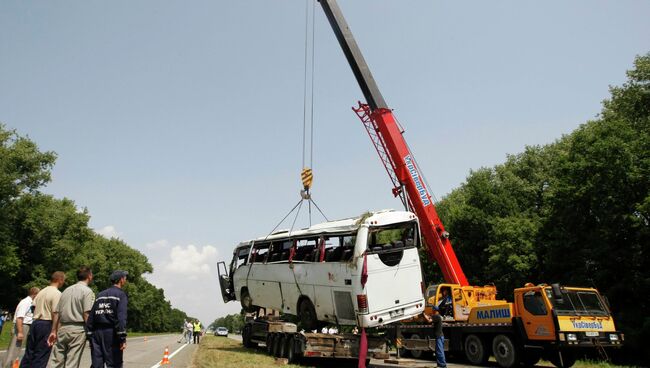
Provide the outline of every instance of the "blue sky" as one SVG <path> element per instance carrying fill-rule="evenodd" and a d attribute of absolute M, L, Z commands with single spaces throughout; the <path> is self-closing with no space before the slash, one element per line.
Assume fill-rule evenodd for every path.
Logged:
<path fill-rule="evenodd" d="M 223 305 L 216 286 L 215 261 L 229 258 L 232 247 L 238 241 L 266 234 L 298 200 L 302 137 L 305 7 L 308 1 L 260 0 L 172 2 L 168 1 L 82 1 L 54 2 L 7 0 L 0 2 L 0 121 L 35 140 L 43 150 L 53 150 L 59 155 L 52 182 L 45 191 L 59 197 L 69 197 L 91 212 L 91 226 L 108 236 L 116 235 L 145 253 L 156 267 L 149 279 L 165 290 L 172 303 L 207 323 L 224 314 L 238 311 L 238 304 Z M 601 101 L 608 96 L 608 85 L 622 84 L 635 56 L 650 51 L 650 1 L 455 1 L 339 0 L 342 9 L 385 98 L 407 130 L 405 134 L 435 195 L 441 197 L 459 185 L 471 170 L 497 164 L 526 146 L 551 142 L 599 114 Z M 356 215 L 368 209 L 399 208 L 400 204 L 391 197 L 389 181 L 360 123 L 349 108 L 363 97 L 319 7 L 316 11 L 315 86 L 314 198 L 331 219 Z"/>

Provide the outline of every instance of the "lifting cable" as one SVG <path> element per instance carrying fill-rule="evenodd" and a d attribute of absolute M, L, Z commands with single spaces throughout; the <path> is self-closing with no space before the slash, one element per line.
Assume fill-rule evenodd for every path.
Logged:
<path fill-rule="evenodd" d="M 298 218 L 304 201 L 308 201 L 308 212 L 309 226 L 312 226 L 312 204 L 326 221 L 330 221 L 313 199 L 310 190 L 313 182 L 314 130 L 314 78 L 315 74 L 314 70 L 315 66 L 315 20 L 316 0 L 306 0 L 305 13 L 304 63 L 303 98 L 303 121 L 302 144 L 302 155 L 301 178 L 303 189 L 299 190 L 301 198 L 276 226 L 270 232 L 265 239 L 272 235 L 285 220 L 295 211 L 296 211 L 289 233 L 291 234 Z M 307 126 L 309 122 L 309 145 L 307 148 Z"/>

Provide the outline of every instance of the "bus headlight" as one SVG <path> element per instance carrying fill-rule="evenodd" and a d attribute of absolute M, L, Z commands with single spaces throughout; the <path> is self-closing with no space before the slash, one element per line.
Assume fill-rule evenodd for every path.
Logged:
<path fill-rule="evenodd" d="M 577 335 L 572 333 L 570 333 L 566 335 L 567 337 L 567 341 L 577 341 Z"/>
<path fill-rule="evenodd" d="M 617 334 L 609 334 L 609 337 L 610 341 L 618 341 L 619 339 Z"/>

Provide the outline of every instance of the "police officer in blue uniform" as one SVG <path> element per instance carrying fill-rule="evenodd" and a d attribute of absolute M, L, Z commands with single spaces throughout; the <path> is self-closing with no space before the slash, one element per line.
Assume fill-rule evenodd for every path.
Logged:
<path fill-rule="evenodd" d="M 91 343 L 91 368 L 104 368 L 105 364 L 107 368 L 121 368 L 123 365 L 123 352 L 126 347 L 126 328 L 128 299 L 126 294 L 122 289 L 127 281 L 128 272 L 124 271 L 114 271 L 109 278 L 113 286 L 99 293 L 95 301 L 87 321 L 87 333 Z"/>

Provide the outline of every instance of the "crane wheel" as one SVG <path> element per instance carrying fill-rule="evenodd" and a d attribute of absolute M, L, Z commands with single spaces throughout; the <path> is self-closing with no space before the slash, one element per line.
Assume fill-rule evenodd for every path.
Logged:
<path fill-rule="evenodd" d="M 466 359 L 472 364 L 475 365 L 485 365 L 489 358 L 489 355 L 486 350 L 484 344 L 483 340 L 477 335 L 471 334 L 466 337 L 464 345 Z"/>
<path fill-rule="evenodd" d="M 510 336 L 501 334 L 496 336 L 495 335 L 492 345 L 493 353 L 499 365 L 504 368 L 510 368 L 515 366 L 519 364 L 519 353 L 516 348 Z"/>

